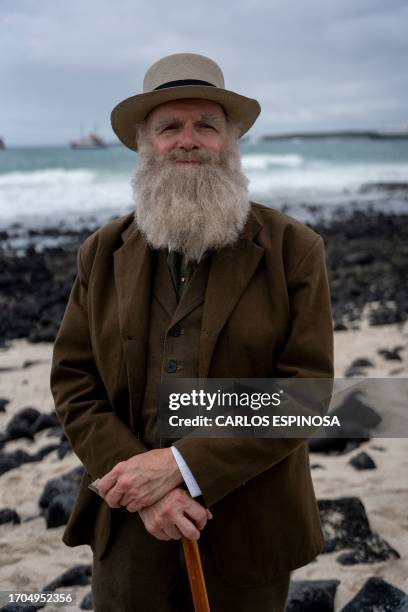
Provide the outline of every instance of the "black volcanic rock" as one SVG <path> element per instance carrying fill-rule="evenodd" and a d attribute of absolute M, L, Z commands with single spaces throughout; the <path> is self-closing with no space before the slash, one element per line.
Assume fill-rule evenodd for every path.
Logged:
<path fill-rule="evenodd" d="M 383 540 L 376 534 L 371 534 L 371 536 L 364 542 L 357 545 L 355 549 L 349 552 L 343 553 L 336 558 L 336 561 L 342 565 L 353 565 L 361 563 L 377 563 L 392 558 L 400 558 L 400 554 L 384 540 Z"/>
<path fill-rule="evenodd" d="M 358 358 L 354 360 L 353 361 L 350 367 L 356 368 L 369 367 L 373 367 L 374 365 L 372 361 L 366 358 Z"/>
<path fill-rule="evenodd" d="M 66 524 L 72 511 L 73 506 L 77 495 L 79 486 L 84 470 L 83 466 L 81 465 L 60 477 L 49 480 L 46 484 L 39 500 L 39 505 L 46 520 L 47 528 L 57 527 Z"/>
<path fill-rule="evenodd" d="M 17 449 L 14 451 L 8 453 L 0 452 L 0 475 L 18 467 L 24 463 L 41 461 L 46 455 L 60 448 L 60 444 L 51 444 L 43 447 L 33 454 L 32 455 L 21 449 Z"/>
<path fill-rule="evenodd" d="M 355 423 L 345 421 L 335 430 L 329 427 L 323 428 L 323 435 L 310 438 L 308 442 L 310 452 L 329 454 L 345 454 L 359 447 L 361 443 L 370 440 L 370 435 L 368 430 Z"/>
<path fill-rule="evenodd" d="M 18 467 L 23 463 L 25 463 L 33 461 L 33 457 L 25 451 L 21 449 L 18 449 L 9 453 L 0 453 L 0 476 L 6 472 Z"/>
<path fill-rule="evenodd" d="M 7 428 L 5 436 L 5 441 L 20 439 L 24 438 L 34 442 L 34 436 L 29 426 L 23 423 L 16 423 L 11 426 Z"/>
<path fill-rule="evenodd" d="M 401 604 L 403 604 L 406 597 L 404 592 L 378 577 L 370 577 L 362 588 L 356 595 L 340 612 L 374 612 L 395 612 Z"/>
<path fill-rule="evenodd" d="M 0 412 L 5 412 L 6 410 L 6 405 L 11 401 L 8 399 L 4 398 L 0 398 Z"/>
<path fill-rule="evenodd" d="M 57 495 L 51 500 L 47 508 L 46 517 L 47 528 L 54 528 L 68 524 L 67 523 L 75 503 L 76 495 L 74 492 L 70 492 Z"/>
<path fill-rule="evenodd" d="M 40 508 L 46 509 L 53 497 L 60 494 L 76 492 L 85 469 L 80 465 L 59 477 L 48 481 L 45 486 L 39 501 Z"/>
<path fill-rule="evenodd" d="M 37 433 L 45 429 L 52 428 L 61 424 L 56 413 L 52 412 L 50 413 L 40 413 L 35 421 L 32 423 L 31 430 L 33 434 Z"/>
<path fill-rule="evenodd" d="M 350 393 L 336 409 L 330 412 L 330 416 L 338 416 L 340 423 L 340 427 L 326 427 L 322 428 L 320 434 L 310 439 L 308 443 L 310 452 L 331 453 L 343 454 L 351 451 L 358 447 L 362 441 L 366 441 L 370 439 L 370 430 L 378 426 L 382 420 L 381 416 L 369 405 L 362 401 L 361 396 L 361 392 L 358 390 Z"/>
<path fill-rule="evenodd" d="M 93 609 L 93 605 L 92 592 L 90 591 L 85 595 L 80 604 L 80 609 L 83 610 L 91 610 Z"/>
<path fill-rule="evenodd" d="M 63 459 L 66 455 L 67 453 L 72 452 L 72 448 L 70 443 L 68 440 L 64 440 L 59 446 L 58 450 L 57 455 L 59 459 Z"/>
<path fill-rule="evenodd" d="M 43 587 L 42 592 L 51 592 L 61 587 L 82 586 L 90 584 L 92 575 L 92 565 L 81 564 L 73 567 L 66 571 Z"/>
<path fill-rule="evenodd" d="M 380 349 L 377 351 L 379 355 L 381 355 L 384 359 L 389 360 L 393 360 L 402 361 L 402 359 L 400 355 L 401 350 L 405 349 L 404 348 L 403 346 L 399 345 L 391 349 Z"/>
<path fill-rule="evenodd" d="M 373 429 L 381 423 L 382 419 L 380 415 L 368 404 L 363 401 L 361 392 L 357 390 L 350 393 L 344 400 L 331 414 L 339 417 L 340 422 L 357 423 L 361 426 L 369 430 Z"/>
<path fill-rule="evenodd" d="M 11 419 L 7 425 L 6 430 L 6 435 L 9 440 L 16 439 L 24 437 L 33 440 L 34 438 L 32 427 L 39 417 L 41 413 L 36 408 L 30 407 L 25 407 L 18 411 Z"/>
<path fill-rule="evenodd" d="M 321 522 L 325 538 L 325 545 L 324 552 L 327 553 L 346 548 L 354 548 L 359 544 L 371 536 L 371 530 L 364 507 L 360 499 L 356 497 L 346 497 L 329 500 L 319 499 L 318 502 Z"/>
<path fill-rule="evenodd" d="M 349 463 L 357 470 L 367 470 L 376 469 L 376 465 L 373 459 L 365 452 L 362 452 L 350 459 Z"/>
<path fill-rule="evenodd" d="M 334 332 L 335 331 L 344 331 L 348 329 L 344 322 L 340 321 L 335 321 L 333 325 Z"/>
<path fill-rule="evenodd" d="M 51 413 L 47 414 L 41 413 L 35 408 L 31 407 L 25 407 L 13 416 L 7 425 L 5 433 L 2 439 L 3 443 L 12 440 L 26 438 L 33 441 L 36 433 L 48 428 L 59 427 L 61 432 L 61 427 L 56 413 Z"/>
<path fill-rule="evenodd" d="M 367 375 L 365 371 L 358 367 L 351 366 L 346 369 L 346 370 L 344 374 L 344 377 L 348 378 L 353 377 L 363 377 Z"/>
<path fill-rule="evenodd" d="M 334 600 L 337 588 L 340 583 L 340 580 L 333 580 L 301 581 L 293 580 L 290 584 L 286 612 L 334 612 Z"/>
<path fill-rule="evenodd" d="M 343 549 L 353 549 L 339 556 L 336 560 L 343 565 L 351 565 L 359 563 L 372 563 L 394 557 L 399 559 L 399 553 L 372 531 L 363 505 L 360 499 L 356 497 L 347 497 L 329 500 L 319 499 L 318 504 L 325 541 L 324 554 Z"/>
<path fill-rule="evenodd" d="M 47 455 L 56 450 L 60 448 L 60 444 L 50 444 L 43 447 L 37 451 L 34 456 L 33 454 L 33 460 L 36 461 L 40 461 Z"/>
<path fill-rule="evenodd" d="M 396 305 L 391 306 L 387 304 L 381 304 L 370 312 L 369 317 L 369 322 L 371 326 L 388 325 L 392 324 L 401 323 L 406 320 L 406 313 L 401 313 Z"/>
<path fill-rule="evenodd" d="M 12 523 L 15 524 L 20 524 L 21 522 L 20 516 L 18 514 L 14 509 L 8 508 L 2 508 L 4 509 L 0 509 L 0 524 Z"/>

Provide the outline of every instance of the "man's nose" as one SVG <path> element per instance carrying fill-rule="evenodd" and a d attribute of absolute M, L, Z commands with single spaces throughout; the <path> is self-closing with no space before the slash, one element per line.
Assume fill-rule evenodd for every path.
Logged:
<path fill-rule="evenodd" d="M 199 147 L 193 128 L 190 126 L 185 126 L 179 135 L 178 144 L 179 148 L 182 148 L 186 150 L 191 150 L 195 148 L 199 148 Z"/>

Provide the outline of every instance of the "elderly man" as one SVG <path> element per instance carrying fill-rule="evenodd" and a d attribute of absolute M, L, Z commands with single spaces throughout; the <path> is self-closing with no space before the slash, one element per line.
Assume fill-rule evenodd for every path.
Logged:
<path fill-rule="evenodd" d="M 78 496 L 62 540 L 69 546 L 89 544 L 93 552 L 92 596 L 96 612 L 179 611 L 192 609 L 179 540 L 182 535 L 198 541 L 212 611 L 284 611 L 291 570 L 311 562 L 322 550 L 324 542 L 310 472 L 307 443 L 304 439 L 180 438 L 173 443 L 160 437 L 155 414 L 160 381 L 179 378 L 272 378 L 281 377 L 332 378 L 333 374 L 333 345 L 331 311 L 322 237 L 296 220 L 276 210 L 248 201 L 246 178 L 240 166 L 239 138 L 252 126 L 260 111 L 258 102 L 225 89 L 222 71 L 211 59 L 195 54 L 175 54 L 159 60 L 145 73 L 144 92 L 122 101 L 112 112 L 112 128 L 127 147 L 140 153 L 132 183 L 136 211 L 101 227 L 84 242 L 78 253 L 78 271 L 54 347 L 51 382 L 57 412 L 74 450 L 85 468 Z M 103 498 L 89 490 L 88 485 L 97 478 Z"/>

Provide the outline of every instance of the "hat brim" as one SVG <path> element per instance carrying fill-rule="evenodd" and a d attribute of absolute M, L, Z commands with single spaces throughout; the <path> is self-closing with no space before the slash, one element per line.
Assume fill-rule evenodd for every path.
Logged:
<path fill-rule="evenodd" d="M 217 87 L 198 85 L 186 85 L 182 86 L 171 87 L 132 96 L 124 100 L 114 107 L 111 114 L 111 123 L 113 130 L 121 142 L 131 150 L 137 151 L 135 124 L 143 120 L 149 112 L 159 105 L 173 100 L 186 99 L 200 99 L 212 101 L 220 104 L 224 109 L 227 115 L 239 128 L 239 138 L 248 131 L 259 115 L 261 108 L 257 100 L 249 98 L 228 90 Z"/>

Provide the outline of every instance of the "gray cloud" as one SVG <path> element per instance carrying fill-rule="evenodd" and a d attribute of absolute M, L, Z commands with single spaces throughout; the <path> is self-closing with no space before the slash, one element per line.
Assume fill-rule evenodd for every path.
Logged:
<path fill-rule="evenodd" d="M 143 75 L 148 66 L 163 55 L 183 51 L 203 53 L 219 62 L 225 74 L 227 87 L 259 100 L 263 110 L 252 133 L 316 129 L 373 128 L 408 122 L 407 100 L 408 74 L 406 69 L 408 8 L 406 1 L 346 0 L 309 0 L 303 4 L 292 0 L 238 0 L 234 3 L 224 0 L 212 0 L 199 4 L 183 0 L 171 5 L 164 0 L 141 4 L 128 0 L 95 0 L 63 2 L 59 0 L 22 0 L 18 2 L 3 0 L 0 6 L 1 29 L 0 46 L 1 95 L 0 100 L 0 132 L 10 144 L 63 143 L 76 136 L 80 121 L 90 128 L 96 123 L 103 136 L 114 139 L 109 122 L 110 111 L 118 101 L 141 90 Z"/>

